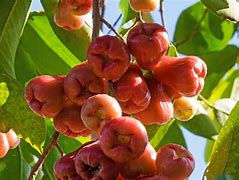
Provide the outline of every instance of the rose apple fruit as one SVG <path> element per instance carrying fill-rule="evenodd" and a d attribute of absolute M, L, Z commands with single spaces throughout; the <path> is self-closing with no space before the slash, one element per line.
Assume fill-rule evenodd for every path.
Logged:
<path fill-rule="evenodd" d="M 9 145 L 7 137 L 5 133 L 1 133 L 0 131 L 0 159 L 4 157 L 7 153 L 9 149 Z"/>
<path fill-rule="evenodd" d="M 122 111 L 123 112 L 127 114 L 134 114 L 139 112 L 147 108 L 150 102 L 151 96 L 150 92 L 142 74 L 141 70 L 137 64 L 131 64 L 127 71 L 120 78 L 120 79 L 113 83 L 114 95 L 114 96 L 120 104 Z"/>
<path fill-rule="evenodd" d="M 12 149 L 16 148 L 19 144 L 20 143 L 20 139 L 15 132 L 15 130 L 14 132 L 11 128 L 6 134 L 7 140 L 8 140 L 9 148 Z"/>
<path fill-rule="evenodd" d="M 158 66 L 154 71 L 154 75 L 155 79 L 159 81 L 159 82 L 167 85 L 168 86 L 178 94 L 182 96 L 190 96 L 188 97 L 194 96 L 200 93 L 204 85 L 204 79 L 206 75 L 207 71 L 207 69 L 206 65 L 203 60 L 196 56 L 189 56 L 181 58 L 175 57 L 170 57 L 164 56 L 160 62 Z"/>
<path fill-rule="evenodd" d="M 108 80 L 112 80 L 117 79 L 122 76 L 129 66 L 130 64 L 130 54 L 127 45 L 121 40 L 117 37 L 108 35 L 104 35 L 106 36 L 97 37 L 90 45 L 88 49 L 87 57 L 89 65 L 93 72 L 99 77 L 104 78 Z"/>
<path fill-rule="evenodd" d="M 66 0 L 71 9 L 74 14 L 80 16 L 80 15 L 84 15 L 88 13 L 92 10 L 93 0 Z"/>
<path fill-rule="evenodd" d="M 81 178 L 84 179 L 93 179 L 98 180 L 96 179 L 112 180 L 116 179 L 119 174 L 119 169 L 118 164 L 104 154 L 100 146 L 98 141 L 94 142 L 81 148 L 78 152 L 75 159 L 75 165 L 76 171 Z"/>
<path fill-rule="evenodd" d="M 142 123 L 146 125 L 157 124 L 161 125 L 167 123 L 173 116 L 173 105 L 165 90 L 164 86 L 158 82 L 153 78 L 151 76 L 145 77 L 148 86 L 151 93 L 151 100 L 149 106 L 144 110 L 138 113 L 132 115 L 137 119 L 140 120 Z"/>
<path fill-rule="evenodd" d="M 159 149 L 157 153 L 156 162 L 157 173 L 168 177 L 181 179 L 189 177 L 193 171 L 195 166 L 195 162 L 193 157 L 191 153 L 186 149 L 182 146 L 177 144 L 166 144 Z"/>
<path fill-rule="evenodd" d="M 66 94 L 71 101 L 78 105 L 82 105 L 89 97 L 95 94 L 104 93 L 106 93 L 108 85 L 108 84 L 107 80 L 97 77 L 91 70 L 88 66 L 87 62 L 78 65 L 73 68 L 67 75 L 64 81 L 64 89 Z"/>
<path fill-rule="evenodd" d="M 107 121 L 111 120 L 122 115 L 122 112 L 119 104 L 116 99 L 106 94 L 97 94 L 87 99 L 87 100 L 83 105 L 81 111 L 81 116 L 82 120 L 86 127 L 93 131 L 99 131 L 104 123 Z"/>
<path fill-rule="evenodd" d="M 127 39 L 127 43 L 131 54 L 135 57 L 138 65 L 142 68 L 146 70 L 154 70 L 158 65 L 161 60 L 161 57 L 166 54 L 168 48 L 169 42 L 168 35 L 166 29 L 162 26 L 158 24 L 154 23 L 144 23 L 136 26 L 129 31 Z"/>
<path fill-rule="evenodd" d="M 135 159 L 139 158 L 143 153 L 144 152 L 148 142 L 148 138 L 146 130 L 142 123 L 136 119 L 125 116 L 126 117 L 119 117 L 105 123 L 101 130 L 99 140 L 101 147 L 103 151 L 106 155 L 107 156 L 117 162 L 124 162 Z"/>
<path fill-rule="evenodd" d="M 156 10 L 159 6 L 159 0 L 130 0 L 129 2 L 132 9 L 137 12 L 150 12 Z"/>
<path fill-rule="evenodd" d="M 30 80 L 25 89 L 25 99 L 32 111 L 38 115 L 45 118 L 45 117 L 49 117 L 50 118 L 55 116 L 60 112 L 63 107 L 64 101 L 64 92 L 63 85 L 64 77 L 62 76 L 57 76 L 43 75 L 34 78 Z"/>

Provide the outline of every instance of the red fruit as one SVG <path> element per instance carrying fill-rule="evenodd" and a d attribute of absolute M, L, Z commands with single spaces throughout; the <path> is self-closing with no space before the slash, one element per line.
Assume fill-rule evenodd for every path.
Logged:
<path fill-rule="evenodd" d="M 7 153 L 9 149 L 9 145 L 7 137 L 5 133 L 1 133 L 0 131 L 0 159 L 4 157 Z"/>
<path fill-rule="evenodd" d="M 64 107 L 60 113 L 55 117 L 53 119 L 54 126 L 57 131 L 65 135 L 65 136 L 72 137 L 83 136 L 87 136 L 92 132 L 88 129 L 87 129 L 82 121 L 81 116 L 81 106 L 79 106 L 72 104 L 73 105 L 68 105 Z"/>
<path fill-rule="evenodd" d="M 157 0 L 130 0 L 129 3 L 130 1 L 130 5 L 133 10 L 137 12 L 148 12 L 153 11 L 157 9 L 159 5 L 159 1 Z"/>
<path fill-rule="evenodd" d="M 169 98 L 173 100 L 174 99 L 176 99 L 182 97 L 182 95 L 178 93 L 178 92 L 174 90 L 170 87 L 164 84 L 165 89 L 167 94 L 168 94 Z"/>
<path fill-rule="evenodd" d="M 206 75 L 207 71 L 207 69 L 206 65 L 199 57 L 193 56 L 189 56 L 181 58 L 175 57 L 170 57 L 164 56 L 158 67 L 155 69 L 154 74 L 155 79 L 156 79 L 161 83 L 165 84 L 178 94 L 182 96 L 194 96 L 200 93 L 204 85 L 204 79 Z"/>
<path fill-rule="evenodd" d="M 119 117 L 105 123 L 105 124 L 102 128 L 99 139 L 103 152 L 110 158 L 117 162 L 125 162 L 131 160 L 136 159 L 140 157 L 144 151 L 148 142 L 147 132 L 146 132 L 145 128 L 141 122 L 133 118 L 127 117 Z"/>
<path fill-rule="evenodd" d="M 11 129 L 6 133 L 6 134 L 9 146 L 10 149 L 14 149 L 15 148 L 19 145 L 20 141 L 20 139 L 15 132 Z"/>
<path fill-rule="evenodd" d="M 156 166 L 158 174 L 162 174 L 162 175 L 174 178 L 178 178 L 182 179 L 190 176 L 195 166 L 194 158 L 190 152 L 182 146 L 177 144 L 166 144 L 158 150 L 156 160 Z"/>
<path fill-rule="evenodd" d="M 98 141 L 91 144 L 85 146 L 80 149 L 76 156 L 75 161 L 75 165 L 76 171 L 82 179 L 87 179 L 102 180 L 100 179 L 107 180 L 114 180 L 119 174 L 119 169 L 118 164 L 111 159 L 106 156 L 101 149 L 100 145 L 99 145 Z"/>
<path fill-rule="evenodd" d="M 121 109 L 116 99 L 106 94 L 99 94 L 91 97 L 83 104 L 81 111 L 81 116 L 82 120 L 86 127 L 93 131 L 99 131 L 101 127 L 105 122 L 113 119 L 122 115 Z"/>
<path fill-rule="evenodd" d="M 55 162 L 54 167 L 54 174 L 56 179 L 59 180 L 82 180 L 84 179 L 80 178 L 76 172 L 75 168 L 75 164 L 74 163 L 75 157 L 78 151 L 74 151 L 74 152 L 68 154 L 62 157 L 58 160 Z"/>
<path fill-rule="evenodd" d="M 64 82 L 64 89 L 66 94 L 72 102 L 73 102 L 78 105 L 82 105 L 89 97 L 95 94 L 102 93 L 106 93 L 107 89 L 108 83 L 105 79 L 102 79 L 98 77 L 89 69 L 87 61 L 78 65 L 73 68 L 67 75 Z"/>
<path fill-rule="evenodd" d="M 60 112 L 63 107 L 64 99 L 64 94 L 63 83 L 64 77 L 60 76 L 55 76 L 43 75 L 32 79 L 28 84 L 25 89 L 25 98 L 29 106 L 33 112 L 42 117 L 48 117 L 50 118 L 55 116 Z"/>
<path fill-rule="evenodd" d="M 98 76 L 102 78 L 107 78 L 105 79 L 109 80 L 117 79 L 122 76 L 129 66 L 130 62 L 130 56 L 127 45 L 121 40 L 118 38 L 114 36 L 105 35 L 97 38 L 93 41 L 88 49 L 87 60 L 88 58 L 89 65 L 93 72 Z"/>
<path fill-rule="evenodd" d="M 54 21 L 57 26 L 62 28 L 66 30 L 75 30 L 79 29 L 83 26 L 85 22 L 83 17 L 82 16 L 78 16 L 74 15 L 70 6 L 68 5 L 67 0 L 62 0 L 55 13 L 54 20 Z"/>
<path fill-rule="evenodd" d="M 133 115 L 133 117 L 134 117 L 139 120 L 144 124 L 146 125 L 155 124 L 155 123 L 161 125 L 166 123 L 170 120 L 173 115 L 173 105 L 170 99 L 166 94 L 164 86 L 151 77 L 146 77 L 146 81 L 148 86 L 151 93 L 151 100 L 149 106 L 144 110 L 140 112 Z"/>
<path fill-rule="evenodd" d="M 121 175 L 125 178 L 135 178 L 143 176 L 152 176 L 156 174 L 156 168 L 155 161 L 157 152 L 156 154 L 156 152 L 150 143 L 148 143 L 142 155 L 138 158 L 134 160 L 131 160 L 127 162 L 122 164 L 121 169 Z"/>
<path fill-rule="evenodd" d="M 130 66 L 124 75 L 117 81 L 113 83 L 114 92 L 114 96 L 117 100 L 119 103 L 121 107 L 123 112 L 127 114 L 134 114 L 139 112 L 145 109 L 149 104 L 151 97 L 148 87 L 145 81 L 141 71 L 139 67 L 135 64 L 131 64 Z"/>
<path fill-rule="evenodd" d="M 137 62 L 141 68 L 148 70 L 154 70 L 161 60 L 161 57 L 166 54 L 166 52 L 168 48 L 169 43 L 168 36 L 166 29 L 162 26 L 158 24 L 154 23 L 144 23 L 136 26 L 132 29 L 129 32 L 127 39 L 127 43 L 131 54 L 135 57 Z"/>
<path fill-rule="evenodd" d="M 154 175 L 156 176 L 147 177 L 143 177 L 136 180 L 187 180 L 184 178 L 180 178 L 170 177 L 162 175 Z"/>
<path fill-rule="evenodd" d="M 92 4 L 92 0 L 66 0 L 72 11 L 75 15 L 83 15 L 89 13 L 91 11 L 93 3 Z"/>

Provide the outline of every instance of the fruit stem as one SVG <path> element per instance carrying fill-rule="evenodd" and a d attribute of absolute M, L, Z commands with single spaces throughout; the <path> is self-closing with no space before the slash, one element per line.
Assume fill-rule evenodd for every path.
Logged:
<path fill-rule="evenodd" d="M 94 0 L 93 3 L 93 13 L 92 11 L 93 26 L 92 41 L 99 36 L 100 29 L 101 25 L 100 16 L 100 3 L 99 1 L 101 0 Z"/>
<path fill-rule="evenodd" d="M 163 0 L 160 0 L 160 7 L 159 12 L 160 10 L 161 21 L 164 28 L 165 28 L 165 25 L 163 11 Z"/>
<path fill-rule="evenodd" d="M 38 171 L 40 167 L 44 162 L 46 158 L 50 152 L 50 150 L 54 147 L 57 142 L 57 140 L 59 136 L 59 132 L 55 131 L 55 132 L 50 140 L 49 144 L 48 145 L 45 150 L 40 157 L 34 167 L 33 167 L 28 179 L 29 180 L 33 180 L 33 176 L 35 176 L 37 171 Z"/>

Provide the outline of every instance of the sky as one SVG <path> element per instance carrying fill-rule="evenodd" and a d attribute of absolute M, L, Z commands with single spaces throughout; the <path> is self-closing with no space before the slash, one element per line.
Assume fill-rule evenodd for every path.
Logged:
<path fill-rule="evenodd" d="M 194 156 L 196 164 L 195 169 L 193 173 L 190 177 L 189 179 L 192 180 L 198 180 L 202 179 L 202 176 L 206 166 L 204 159 L 204 150 L 206 142 L 205 139 L 198 136 L 196 136 L 186 130 L 182 128 L 188 147 L 188 148 Z M 175 28 L 175 27 L 177 20 L 179 16 L 183 10 L 197 2 L 199 1 L 195 0 L 165 0 L 164 3 L 164 14 L 165 26 L 169 34 L 170 41 L 171 39 L 172 41 Z M 116 6 L 116 1 L 118 4 L 118 0 L 106 0 L 107 6 L 111 8 L 106 9 L 105 15 L 105 19 L 112 24 L 116 20 L 120 13 L 117 4 Z M 42 9 L 42 8 L 39 1 L 38 0 L 34 0 L 32 6 L 32 10 L 38 10 Z M 158 11 L 157 11 L 153 13 L 154 20 L 160 24 L 161 24 L 160 17 L 160 15 Z M 232 43 L 236 42 L 233 38 Z M 108 30 L 104 31 L 108 33 Z"/>

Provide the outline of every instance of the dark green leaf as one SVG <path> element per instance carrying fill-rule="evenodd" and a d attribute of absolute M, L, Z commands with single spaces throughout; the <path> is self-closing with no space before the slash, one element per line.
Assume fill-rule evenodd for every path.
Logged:
<path fill-rule="evenodd" d="M 1 74 L 0 75 L 0 83 L 5 83 L 6 86 L 8 91 L 9 95 L 5 103 L 0 106 L 0 131 L 5 133 L 8 129 L 13 128 L 17 133 L 22 135 L 24 139 L 26 139 L 32 143 L 33 144 L 37 146 L 38 150 L 42 149 L 41 148 L 41 145 L 43 142 L 45 138 L 45 124 L 44 119 L 41 118 L 35 115 L 28 107 L 25 101 L 23 96 L 24 92 L 24 87 L 20 85 L 13 79 L 9 76 Z M 0 94 L 2 93 L 1 90 L 3 89 L 0 89 Z M 6 89 L 3 90 L 6 91 Z"/>
<path fill-rule="evenodd" d="M 205 114 L 198 114 L 200 115 L 195 115 L 191 120 L 183 122 L 181 121 L 179 121 L 180 125 L 181 125 L 187 129 L 194 134 L 210 139 L 213 139 L 211 138 L 219 133 L 217 131 L 213 124 L 212 120 Z"/>
<path fill-rule="evenodd" d="M 214 51 L 223 49 L 227 44 L 232 37 L 234 33 L 234 24 L 227 21 L 224 21 L 213 14 L 207 10 L 200 1 L 182 12 L 178 20 L 174 36 L 174 40 L 177 45 L 177 50 L 181 53 L 189 55 L 199 55 L 204 54 L 210 51 Z"/>
<path fill-rule="evenodd" d="M 89 44 L 91 41 L 92 28 L 86 23 L 85 24 L 82 28 L 78 30 L 68 31 L 63 29 L 56 26 L 54 22 L 54 16 L 56 9 L 58 5 L 58 0 L 41 0 L 41 2 L 46 13 L 48 19 L 51 25 L 53 30 L 66 47 L 81 61 L 87 60 L 86 59 L 86 55 Z"/>
<path fill-rule="evenodd" d="M 15 52 L 16 54 L 17 47 L 21 34 L 23 28 L 26 20 L 31 2 L 31 0 L 1 0 L 0 10 L 1 14 L 0 23 L 0 72 L 4 72 L 13 77 L 15 77 L 14 66 Z"/>
<path fill-rule="evenodd" d="M 206 77 L 205 82 L 204 88 L 202 94 L 205 96 L 203 97 L 208 97 L 210 96 L 213 89 L 219 82 L 222 79 L 226 72 L 234 66 L 236 62 L 237 54 L 238 50 L 236 46 L 228 45 L 227 47 L 220 51 L 216 51 L 200 56 L 205 62 L 207 65 L 208 72 Z"/>
<path fill-rule="evenodd" d="M 211 155 L 209 164 L 204 175 L 205 175 L 208 180 L 215 179 L 215 177 L 219 176 L 224 174 L 235 175 L 239 174 L 239 160 L 238 162 L 239 156 L 239 134 L 237 133 L 239 130 L 239 115 L 238 117 L 239 109 L 239 102 L 238 102 L 230 114 L 228 119 L 225 124 L 221 130 L 219 135 L 214 145 L 212 155 Z"/>
<path fill-rule="evenodd" d="M 201 0 L 207 8 L 208 8 L 213 12 L 222 18 L 225 19 L 235 22 L 239 22 L 239 6 L 238 1 L 224 0 Z"/>

